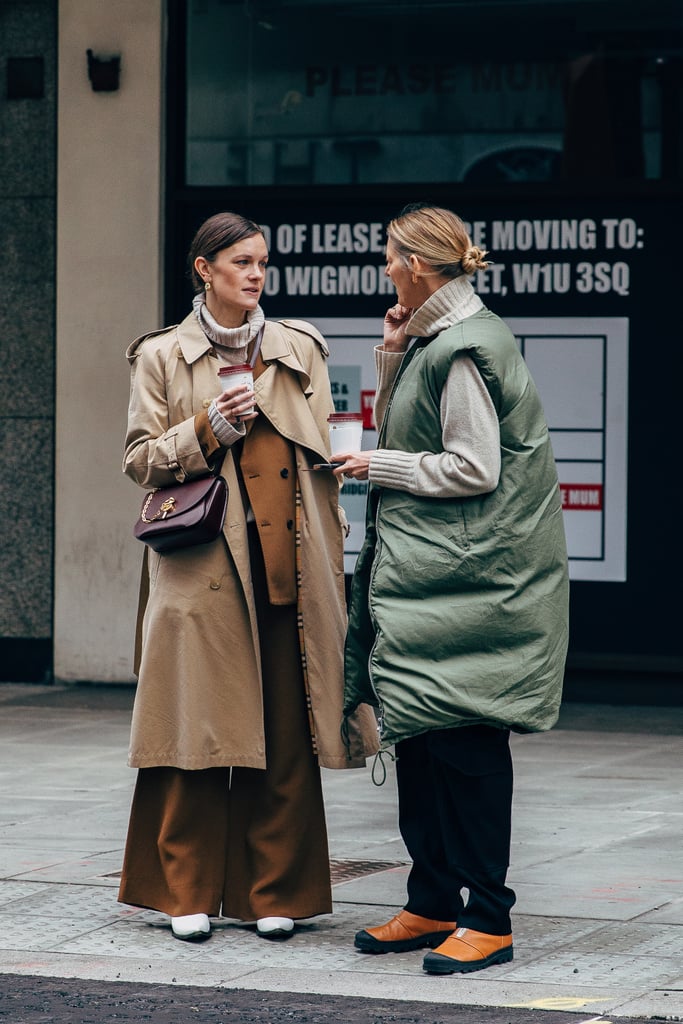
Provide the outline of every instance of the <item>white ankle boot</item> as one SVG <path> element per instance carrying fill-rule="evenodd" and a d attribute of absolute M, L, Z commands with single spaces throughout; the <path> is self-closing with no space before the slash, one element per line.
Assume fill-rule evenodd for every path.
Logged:
<path fill-rule="evenodd" d="M 260 936 L 267 938 L 282 938 L 291 935 L 294 929 L 294 922 L 291 918 L 283 917 L 266 917 L 257 920 L 257 931 Z"/>
<path fill-rule="evenodd" d="M 183 940 L 194 940 L 207 937 L 210 933 L 210 923 L 207 914 L 196 914 L 176 917 L 171 917 L 171 924 L 174 937 Z"/>

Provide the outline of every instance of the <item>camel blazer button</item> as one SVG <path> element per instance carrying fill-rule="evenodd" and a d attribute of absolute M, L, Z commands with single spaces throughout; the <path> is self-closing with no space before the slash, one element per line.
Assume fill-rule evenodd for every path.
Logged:
<path fill-rule="evenodd" d="M 213 579 L 212 578 L 209 585 L 211 590 L 218 590 L 221 588 L 221 584 L 219 580 Z"/>
<path fill-rule="evenodd" d="M 288 468 L 282 468 L 280 471 L 280 476 L 285 479 L 289 477 L 289 472 Z"/>

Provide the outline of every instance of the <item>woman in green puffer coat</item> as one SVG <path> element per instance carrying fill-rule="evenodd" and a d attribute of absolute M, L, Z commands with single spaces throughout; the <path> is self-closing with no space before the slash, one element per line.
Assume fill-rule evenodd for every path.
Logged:
<path fill-rule="evenodd" d="M 516 897 L 506 883 L 510 847 L 512 779 L 509 733 L 549 730 L 558 716 L 568 634 L 567 557 L 556 469 L 540 399 L 511 331 L 477 298 L 468 277 L 487 266 L 485 252 L 473 245 L 461 220 L 448 210 L 411 206 L 389 225 L 386 272 L 397 290 L 397 304 L 386 313 L 383 346 L 376 350 L 378 381 L 375 414 L 380 430 L 378 450 L 337 456 L 340 475 L 370 481 L 366 538 L 354 574 L 346 655 L 345 715 L 366 702 L 378 709 L 382 747 L 396 746 L 400 830 L 412 859 L 406 907 L 387 924 L 358 932 L 355 945 L 374 953 L 438 946 L 424 957 L 428 973 L 468 972 L 513 959 L 510 911 Z"/>

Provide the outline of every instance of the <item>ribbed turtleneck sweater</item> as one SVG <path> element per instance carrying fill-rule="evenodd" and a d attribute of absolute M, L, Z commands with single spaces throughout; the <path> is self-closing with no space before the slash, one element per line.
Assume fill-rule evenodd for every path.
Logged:
<path fill-rule="evenodd" d="M 443 498 L 469 496 L 489 492 L 497 486 L 500 472 L 500 438 L 498 418 L 490 396 L 473 360 L 465 353 L 455 356 L 442 393 L 440 405 L 443 453 L 407 452 L 390 449 L 378 449 L 370 457 L 369 480 L 376 484 L 422 496 Z M 413 337 L 430 337 L 478 312 L 484 306 L 466 277 L 460 277 L 442 286 L 413 314 L 407 325 L 407 333 Z M 388 352 L 379 346 L 375 351 L 378 381 L 375 405 L 375 420 L 381 424 L 393 384 L 399 371 L 404 353 Z"/>

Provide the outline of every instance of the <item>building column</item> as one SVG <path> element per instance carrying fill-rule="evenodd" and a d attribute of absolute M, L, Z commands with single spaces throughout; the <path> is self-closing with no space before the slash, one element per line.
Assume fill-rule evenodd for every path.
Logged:
<path fill-rule="evenodd" d="M 128 397 L 128 366 L 123 352 L 133 337 L 161 326 L 161 265 L 163 0 L 59 0 L 58 147 L 56 358 L 56 449 L 54 599 L 54 673 L 56 681 L 131 682 L 132 652 L 137 589 L 142 548 L 132 537 L 132 526 L 143 495 L 121 472 Z M 89 68 L 87 50 L 96 61 L 120 56 L 120 74 L 117 89 L 95 89 L 96 68 Z"/>

